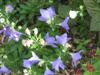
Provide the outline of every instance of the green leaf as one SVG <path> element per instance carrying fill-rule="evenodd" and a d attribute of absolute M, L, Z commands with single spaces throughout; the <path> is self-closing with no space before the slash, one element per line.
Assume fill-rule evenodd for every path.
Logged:
<path fill-rule="evenodd" d="M 90 75 L 90 72 L 86 71 L 86 73 L 85 71 L 83 75 Z"/>
<path fill-rule="evenodd" d="M 70 7 L 65 5 L 59 5 L 58 9 L 58 13 L 60 17 L 64 18 L 68 16 L 69 16 Z"/>
<path fill-rule="evenodd" d="M 100 74 L 100 72 L 93 72 L 92 75 L 96 75 Z"/>
<path fill-rule="evenodd" d="M 95 64 L 94 62 L 94 66 L 97 72 L 100 72 L 100 60 L 98 60 Z"/>
<path fill-rule="evenodd" d="M 97 3 L 100 3 L 100 0 L 97 0 Z"/>
<path fill-rule="evenodd" d="M 100 31 L 100 16 L 99 18 L 100 14 L 100 7 L 97 2 L 94 1 L 96 0 L 83 0 L 89 14 L 92 18 L 91 23 L 90 30 L 93 31 Z"/>
<path fill-rule="evenodd" d="M 96 51 L 96 55 L 100 55 L 100 49 L 97 49 Z"/>
<path fill-rule="evenodd" d="M 95 72 L 91 73 L 87 71 L 86 72 L 85 71 L 83 75 L 96 75 L 100 74 L 100 72 Z"/>

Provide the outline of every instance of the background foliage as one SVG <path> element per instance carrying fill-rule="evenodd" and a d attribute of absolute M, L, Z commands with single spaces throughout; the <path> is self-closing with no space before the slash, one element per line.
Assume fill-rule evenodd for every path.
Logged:
<path fill-rule="evenodd" d="M 96 45 L 96 41 L 94 38 L 94 37 L 96 38 L 94 33 L 90 32 L 89 27 L 90 29 L 90 22 L 91 18 L 87 12 L 87 11 L 83 2 L 83 0 L 0 0 L 0 15 L 3 14 L 0 17 L 4 19 L 4 23 L 0 23 L 0 28 L 1 30 L 4 25 L 9 25 L 14 28 L 20 32 L 24 33 L 23 34 L 19 42 L 16 42 L 12 40 L 11 42 L 7 43 L 6 38 L 3 44 L 1 44 L 0 49 L 0 65 L 5 65 L 16 75 L 22 75 L 23 73 L 23 69 L 26 69 L 22 66 L 23 62 L 23 59 L 29 59 L 27 58 L 31 57 L 31 51 L 33 51 L 42 59 L 46 62 L 41 65 L 43 66 L 39 66 L 33 65 L 31 69 L 27 69 L 29 75 L 43 75 L 47 65 L 48 65 L 49 69 L 50 67 L 51 66 L 49 62 L 54 60 L 59 56 L 61 56 L 63 61 L 68 67 L 69 70 L 70 69 L 71 57 L 69 56 L 69 52 L 76 52 L 80 50 L 84 50 L 82 62 L 81 60 L 80 64 L 81 62 L 82 75 L 96 75 L 100 74 L 99 68 L 100 64 L 99 58 L 100 54 L 100 50 Z M 41 46 L 40 41 L 42 39 L 43 39 L 46 33 L 47 32 L 48 32 L 53 36 L 58 35 L 64 33 L 60 31 L 60 29 L 59 25 L 55 25 L 55 23 L 58 24 L 62 22 L 68 15 L 69 17 L 69 12 L 70 10 L 74 10 L 79 11 L 77 18 L 73 19 L 72 18 L 69 22 L 70 29 L 69 33 L 68 33 L 71 38 L 72 36 L 72 40 L 69 42 L 72 46 L 71 48 L 67 48 L 63 48 L 63 46 L 60 46 L 57 48 L 56 49 L 48 46 Z M 47 23 L 39 21 L 38 18 L 40 15 L 40 9 L 43 8 L 47 8 L 51 6 L 54 7 L 57 14 L 56 18 L 55 19 L 54 24 L 52 24 L 52 28 L 55 29 L 52 33 L 51 28 Z M 29 47 L 27 47 L 23 46 L 22 41 L 24 39 L 30 39 L 34 41 L 34 43 Z M 10 4 L 13 6 L 14 10 L 12 13 L 8 14 L 5 11 L 5 6 L 7 5 Z M 87 70 L 86 65 L 87 63 L 92 64 L 95 69 L 96 70 L 92 73 Z M 38 35 L 35 35 L 33 30 L 34 28 L 38 28 Z M 26 34 L 25 31 L 26 28 L 29 28 L 31 35 Z M 91 53 L 94 49 L 96 52 L 95 56 L 92 57 L 88 54 L 93 55 Z M 65 52 L 63 52 L 64 49 L 67 51 Z M 2 38 L 1 34 L 0 37 L 1 38 Z M 69 73 L 70 75 L 72 74 L 70 73 Z M 92 44 L 92 48 L 91 46 Z"/>

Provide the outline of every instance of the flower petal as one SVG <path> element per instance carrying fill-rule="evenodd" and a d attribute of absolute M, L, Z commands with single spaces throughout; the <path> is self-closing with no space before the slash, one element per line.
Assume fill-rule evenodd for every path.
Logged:
<path fill-rule="evenodd" d="M 48 69 L 44 72 L 44 75 L 54 75 L 54 72 Z"/>
<path fill-rule="evenodd" d="M 62 22 L 61 26 L 67 31 L 70 29 L 68 25 L 69 17 L 65 17 L 67 18 Z"/>
<path fill-rule="evenodd" d="M 49 14 L 49 15 L 52 19 L 55 15 L 55 11 L 54 8 L 50 7 L 47 9 L 47 10 Z"/>
<path fill-rule="evenodd" d="M 56 70 L 56 71 L 60 71 L 58 70 L 60 69 L 64 70 L 65 67 L 60 57 L 58 57 L 52 64 L 52 68 Z"/>

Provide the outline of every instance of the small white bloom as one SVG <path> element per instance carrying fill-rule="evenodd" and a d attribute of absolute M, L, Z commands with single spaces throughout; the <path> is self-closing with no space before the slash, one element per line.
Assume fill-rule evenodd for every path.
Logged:
<path fill-rule="evenodd" d="M 27 47 L 31 47 L 30 46 L 33 42 L 33 40 L 28 40 L 30 39 L 26 40 L 22 40 L 22 42 L 23 46 Z"/>
<path fill-rule="evenodd" d="M 22 30 L 22 26 L 18 26 L 19 31 L 21 28 Z"/>
<path fill-rule="evenodd" d="M 3 55 L 3 58 L 6 59 L 7 59 L 7 55 Z"/>
<path fill-rule="evenodd" d="M 67 48 L 71 48 L 71 45 L 68 43 L 66 43 L 65 46 Z"/>
<path fill-rule="evenodd" d="M 27 28 L 26 27 L 25 33 L 29 35 L 31 35 L 31 33 L 29 29 Z"/>
<path fill-rule="evenodd" d="M 4 18 L 0 18 L 0 23 L 4 23 L 5 21 L 5 19 Z"/>
<path fill-rule="evenodd" d="M 49 18 L 46 22 L 47 24 L 51 24 L 54 19 L 55 18 Z"/>
<path fill-rule="evenodd" d="M 42 60 L 37 64 L 40 66 L 42 66 L 45 62 L 46 61 Z"/>
<path fill-rule="evenodd" d="M 80 8 L 82 11 L 83 9 L 83 5 L 80 5 L 79 9 Z"/>
<path fill-rule="evenodd" d="M 11 24 L 12 28 L 14 28 L 16 24 L 13 22 Z"/>
<path fill-rule="evenodd" d="M 70 10 L 69 13 L 70 18 L 75 19 L 76 18 L 79 11 L 76 11 Z"/>
<path fill-rule="evenodd" d="M 27 69 L 24 69 L 23 72 L 26 73 L 28 72 Z"/>
<path fill-rule="evenodd" d="M 23 70 L 24 75 L 29 75 L 28 72 L 28 70 L 26 69 Z"/>
<path fill-rule="evenodd" d="M 38 32 L 38 29 L 36 28 L 33 29 L 35 35 L 37 36 Z"/>
<path fill-rule="evenodd" d="M 44 46 L 47 44 L 44 39 L 40 39 L 40 43 L 43 47 Z"/>

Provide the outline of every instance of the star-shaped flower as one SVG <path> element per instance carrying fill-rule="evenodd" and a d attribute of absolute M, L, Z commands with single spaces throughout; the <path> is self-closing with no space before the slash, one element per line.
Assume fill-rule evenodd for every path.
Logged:
<path fill-rule="evenodd" d="M 32 64 L 32 62 L 27 59 L 24 59 L 23 62 L 23 67 L 27 68 L 31 68 Z"/>
<path fill-rule="evenodd" d="M 48 8 L 46 9 L 48 10 L 44 9 L 40 9 L 40 13 L 41 15 L 38 19 L 41 21 L 46 21 L 46 22 L 50 20 L 54 20 L 53 19 L 55 15 L 55 11 L 54 8 L 50 7 Z"/>
<path fill-rule="evenodd" d="M 58 57 L 52 64 L 52 68 L 56 70 L 57 71 L 61 70 L 60 69 L 64 70 L 65 68 L 65 67 L 60 57 Z"/>
<path fill-rule="evenodd" d="M 54 72 L 49 69 L 46 69 L 45 73 L 44 71 L 44 75 L 54 75 Z"/>
<path fill-rule="evenodd" d="M 67 37 L 69 36 L 65 33 L 60 36 L 56 36 L 56 41 L 57 39 L 56 43 L 59 44 L 64 45 L 71 39 Z"/>
<path fill-rule="evenodd" d="M 27 68 L 31 68 L 32 65 L 37 63 L 42 59 L 38 59 L 40 58 L 32 51 L 32 57 L 28 59 L 25 59 L 23 62 L 23 66 Z"/>
<path fill-rule="evenodd" d="M 44 38 L 48 46 L 49 45 L 53 47 L 58 47 L 54 44 L 56 44 L 56 41 L 54 37 L 48 35 L 50 34 L 48 32 L 45 36 L 45 38 Z"/>
<path fill-rule="evenodd" d="M 12 40 L 15 40 L 16 42 L 19 41 L 20 37 L 22 33 L 21 33 L 17 31 L 10 28 L 12 27 L 8 26 L 5 26 L 1 31 L 0 29 L 0 34 L 4 33 L 3 34 L 2 41 L 3 42 L 5 37 L 9 38 L 8 39 L 8 42 Z"/>
<path fill-rule="evenodd" d="M 72 63 L 73 67 L 77 67 L 77 61 L 78 61 L 83 57 L 79 54 L 84 51 L 82 49 L 81 51 L 74 53 L 70 53 L 70 54 L 72 58 Z"/>

